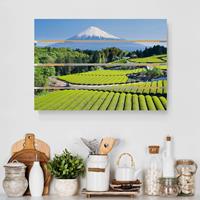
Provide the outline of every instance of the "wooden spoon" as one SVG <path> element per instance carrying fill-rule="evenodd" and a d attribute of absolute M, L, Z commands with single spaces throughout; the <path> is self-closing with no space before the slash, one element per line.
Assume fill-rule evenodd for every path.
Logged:
<path fill-rule="evenodd" d="M 106 155 L 112 150 L 115 144 L 116 140 L 115 138 L 109 137 L 105 137 L 107 138 L 103 138 L 100 143 L 99 150 L 99 154 Z"/>

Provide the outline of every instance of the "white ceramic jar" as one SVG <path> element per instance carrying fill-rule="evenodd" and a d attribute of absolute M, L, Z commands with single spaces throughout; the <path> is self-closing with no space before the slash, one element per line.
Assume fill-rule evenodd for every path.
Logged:
<path fill-rule="evenodd" d="M 14 161 L 5 165 L 4 164 L 5 170 L 5 178 L 3 181 L 3 187 L 6 194 L 10 197 L 19 197 L 23 196 L 28 186 L 28 182 L 26 178 L 25 177 L 25 172 L 26 166 L 22 163 L 19 162 L 15 160 Z"/>
<path fill-rule="evenodd" d="M 107 155 L 89 155 L 87 162 L 86 181 L 86 187 L 87 191 L 108 191 L 109 189 L 110 171 L 110 166 L 109 159 Z"/>

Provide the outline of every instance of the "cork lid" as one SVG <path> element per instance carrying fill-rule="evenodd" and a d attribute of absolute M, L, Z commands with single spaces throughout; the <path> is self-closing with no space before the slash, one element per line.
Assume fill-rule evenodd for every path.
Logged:
<path fill-rule="evenodd" d="M 171 136 L 167 136 L 166 139 L 166 141 L 171 141 L 172 140 Z"/>
<path fill-rule="evenodd" d="M 159 152 L 160 146 L 158 145 L 152 145 L 148 147 L 149 149 L 149 153 L 152 154 L 158 154 Z"/>

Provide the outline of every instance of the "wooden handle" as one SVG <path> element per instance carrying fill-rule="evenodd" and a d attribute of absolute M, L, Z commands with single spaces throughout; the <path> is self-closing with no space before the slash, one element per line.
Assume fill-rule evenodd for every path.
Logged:
<path fill-rule="evenodd" d="M 131 167 L 135 167 L 135 165 L 132 155 L 129 153 L 124 153 L 120 154 L 120 155 L 117 161 L 117 166 L 119 166 L 121 158 L 126 155 L 130 157 L 131 161 Z"/>
<path fill-rule="evenodd" d="M 35 135 L 32 133 L 28 133 L 30 134 L 26 134 L 25 139 L 24 146 L 23 144 L 24 148 L 25 149 L 35 149 Z"/>

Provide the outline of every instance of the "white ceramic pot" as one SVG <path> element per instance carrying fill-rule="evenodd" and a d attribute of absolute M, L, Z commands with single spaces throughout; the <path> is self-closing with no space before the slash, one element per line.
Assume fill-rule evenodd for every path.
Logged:
<path fill-rule="evenodd" d="M 54 186 L 56 194 L 60 196 L 72 196 L 77 194 L 78 190 L 78 179 L 57 179 L 55 180 L 55 184 Z"/>
<path fill-rule="evenodd" d="M 89 191 L 100 191 L 98 192 L 104 191 L 108 191 L 109 189 L 110 169 L 110 165 L 109 160 L 107 155 L 89 155 L 87 162 L 86 179 L 86 189 Z"/>
<path fill-rule="evenodd" d="M 26 166 L 22 163 L 19 162 L 15 160 L 5 165 L 5 178 L 3 181 L 3 187 L 6 193 L 9 197 L 18 197 L 23 196 L 28 186 L 28 182 L 26 178 L 25 177 L 25 172 Z"/>

